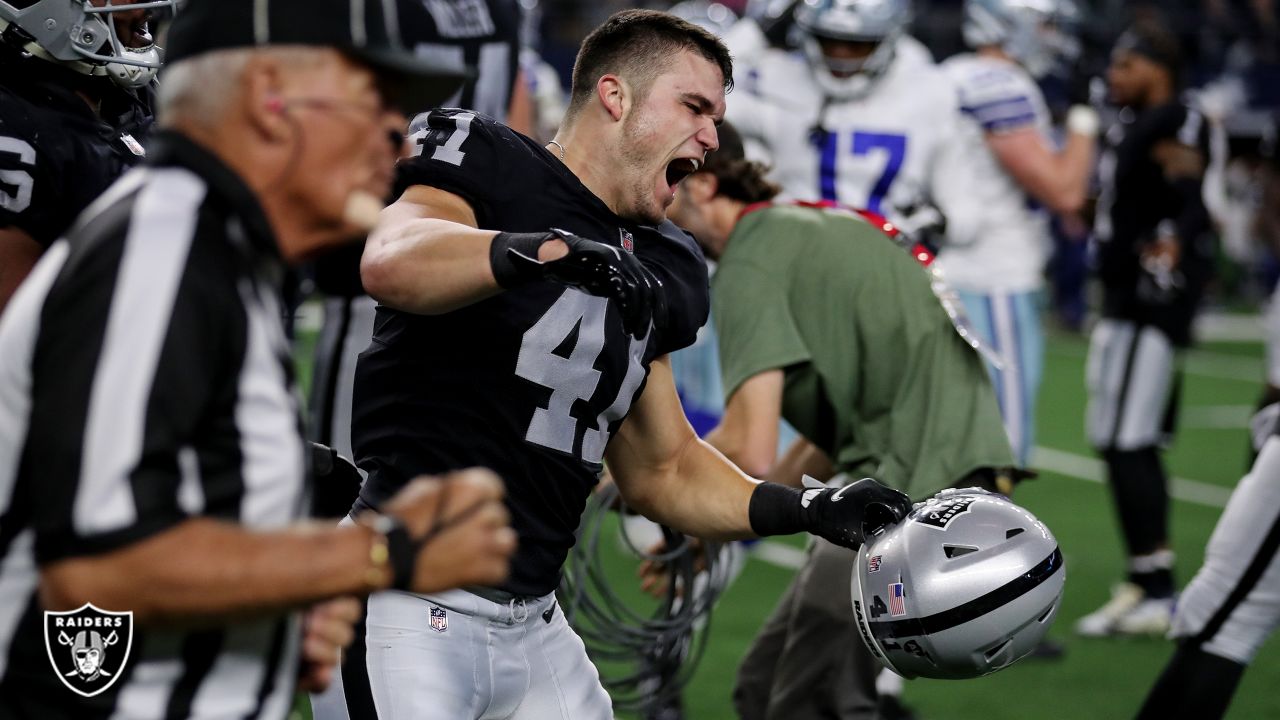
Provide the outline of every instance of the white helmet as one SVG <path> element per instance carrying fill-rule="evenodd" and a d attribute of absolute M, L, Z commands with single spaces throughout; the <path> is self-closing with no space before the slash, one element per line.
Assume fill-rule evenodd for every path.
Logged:
<path fill-rule="evenodd" d="M 669 8 L 668 12 L 701 27 L 719 37 L 723 37 L 739 18 L 729 7 L 721 3 L 708 0 L 685 0 Z"/>
<path fill-rule="evenodd" d="M 873 654 L 900 676 L 951 679 L 973 678 L 1002 669 L 1031 652 L 1047 632 L 1059 608 L 1065 580 L 1063 556 L 1052 533 L 1030 513 L 999 495 L 976 488 L 945 490 L 916 508 L 899 524 L 867 540 L 857 557 L 852 582 L 853 609 L 863 638 Z"/>
<path fill-rule="evenodd" d="M 997 45 L 1035 77 L 1043 77 L 1051 73 L 1064 63 L 1073 62 L 1079 54 L 1079 43 L 1075 32 L 1080 21 L 1080 12 L 1073 0 L 965 0 L 963 32 L 966 43 L 972 47 Z"/>
<path fill-rule="evenodd" d="M 129 88 L 143 87 L 154 78 L 162 63 L 161 50 L 153 43 L 141 48 L 132 48 L 125 45 L 117 33 L 111 14 L 165 8 L 171 13 L 176 10 L 177 0 L 149 0 L 132 3 L 108 0 L 100 6 L 89 0 L 0 0 L 0 31 L 5 39 L 18 42 L 24 51 L 61 64 L 87 75 L 106 75 L 120 85 Z"/>
<path fill-rule="evenodd" d="M 911 19 L 909 0 L 803 0 L 795 8 L 795 23 L 803 34 L 802 45 L 812 67 L 817 81 L 827 95 L 838 100 L 854 99 L 867 93 L 877 78 L 887 70 L 892 62 L 896 40 L 905 30 Z M 819 38 L 833 40 L 876 43 L 876 49 L 867 57 L 860 60 L 840 60 L 824 55 Z"/>

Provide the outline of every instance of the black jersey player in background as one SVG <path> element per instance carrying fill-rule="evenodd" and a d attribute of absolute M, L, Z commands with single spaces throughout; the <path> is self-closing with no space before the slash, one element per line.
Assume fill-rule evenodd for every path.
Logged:
<path fill-rule="evenodd" d="M 1128 576 L 1102 608 L 1080 619 L 1076 627 L 1082 635 L 1162 634 L 1169 629 L 1174 600 L 1173 553 L 1169 545 L 1167 476 L 1160 457 L 1161 447 L 1172 435 L 1177 395 L 1176 352 L 1191 343 L 1191 325 L 1212 267 L 1213 246 L 1209 217 L 1200 195 L 1210 133 L 1206 117 L 1178 98 L 1180 55 L 1175 38 L 1158 25 L 1138 25 L 1117 40 L 1108 74 L 1110 100 L 1122 107 L 1117 124 L 1108 130 L 1100 166 L 1102 186 L 1095 225 L 1097 274 L 1103 289 L 1103 313 L 1091 337 L 1087 384 L 1090 398 L 1087 420 L 1090 441 L 1104 459 L 1128 556 Z"/>
<path fill-rule="evenodd" d="M 732 62 L 720 41 L 697 27 L 665 13 L 635 10 L 616 14 L 585 40 L 576 63 L 570 110 L 550 150 L 475 112 L 433 111 L 412 138 L 419 153 L 398 168 L 399 196 L 368 239 L 361 279 L 380 305 L 372 344 L 357 366 L 353 436 L 358 462 L 370 473 L 357 507 L 377 506 L 409 476 L 424 469 L 479 463 L 503 476 L 520 545 L 506 584 L 431 595 L 388 593 L 370 598 L 365 657 L 379 717 L 421 720 L 491 717 L 586 720 L 613 716 L 610 702 L 580 642 L 556 607 L 553 592 L 586 500 L 606 460 L 629 506 L 681 531 L 718 539 L 809 530 L 851 547 L 861 542 L 863 520 L 894 521 L 910 509 L 906 497 L 867 479 L 842 490 L 799 490 L 751 479 L 697 438 L 683 416 L 666 354 L 691 343 L 708 310 L 706 265 L 692 239 L 664 219 L 676 185 L 718 146 L 714 124 L 722 115 Z"/>
<path fill-rule="evenodd" d="M 528 134 L 531 121 L 528 96 L 520 91 L 519 68 L 521 8 L 518 0 L 419 0 L 428 12 L 406 19 L 401 29 L 406 43 L 417 54 L 447 65 L 467 68 L 471 77 L 441 106 L 473 109 Z M 316 345 L 308 406 L 310 440 L 329 446 L 346 459 L 353 457 L 351 438 L 352 391 L 358 354 L 368 346 L 374 329 L 375 301 L 365 292 L 358 273 L 363 244 L 359 243 L 321 257 L 313 266 L 313 279 L 323 304 L 322 329 Z M 349 717 L 370 717 L 374 712 L 362 663 L 331 685 L 324 694 L 312 697 L 312 710 L 318 720 L 344 720 Z M 317 517 L 337 517 L 346 513 L 360 487 L 350 475 L 336 474 L 316 482 L 312 504 Z M 350 655 L 363 654 L 363 631 L 360 623 Z"/>
<path fill-rule="evenodd" d="M 450 66 L 466 67 L 471 78 L 441 106 L 470 109 L 495 119 L 529 135 L 529 97 L 520 91 L 519 66 L 521 8 L 517 0 L 419 0 L 428 12 L 406 19 L 401 28 L 406 43 L 416 54 Z M 375 302 L 365 293 L 359 278 L 359 260 L 362 246 L 355 245 L 318 260 L 313 270 L 316 286 L 323 298 L 323 328 L 316 347 L 309 406 L 311 439 L 334 448 L 341 456 L 351 457 L 350 428 L 351 391 L 357 354 L 368 346 L 373 328 Z M 343 514 L 349 508 L 357 487 L 318 483 L 316 501 L 318 515 Z"/>
<path fill-rule="evenodd" d="M 40 0 L 19 11 L 8 3 L 0 3 L 0 310 L 43 252 L 103 190 L 144 156 L 143 145 L 152 123 L 153 79 L 160 65 L 160 54 L 152 39 L 150 22 L 160 9 L 172 10 L 173 1 L 147 2 L 148 8 L 133 8 L 139 0 L 119 0 L 93 16 L 85 12 L 84 4 L 59 0 Z M 84 37 L 96 38 L 87 47 L 71 46 L 66 31 L 46 30 L 46 23 L 63 28 L 81 25 Z M 91 0 L 94 6 L 106 6 L 105 0 Z"/>

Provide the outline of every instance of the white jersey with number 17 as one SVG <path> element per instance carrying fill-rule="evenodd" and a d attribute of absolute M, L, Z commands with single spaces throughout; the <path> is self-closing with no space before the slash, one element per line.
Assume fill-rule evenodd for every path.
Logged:
<path fill-rule="evenodd" d="M 961 119 L 954 89 L 936 66 L 901 52 L 864 97 L 844 101 L 827 98 L 815 80 L 808 62 L 802 53 L 766 49 L 753 64 L 749 58 L 735 74 L 737 89 L 727 97 L 727 117 L 745 138 L 763 147 L 773 168 L 773 179 L 782 185 L 784 199 L 828 200 L 894 217 L 897 209 L 927 195 L 943 205 L 948 199 L 937 195 L 939 175 L 945 172 L 943 157 Z"/>

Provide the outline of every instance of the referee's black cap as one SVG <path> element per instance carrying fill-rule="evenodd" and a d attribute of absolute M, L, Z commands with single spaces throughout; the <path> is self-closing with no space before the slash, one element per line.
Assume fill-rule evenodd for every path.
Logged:
<path fill-rule="evenodd" d="M 300 45 L 335 48 L 374 69 L 390 96 L 389 100 L 410 115 L 437 106 L 454 93 L 468 75 L 465 67 L 417 57 L 405 45 L 400 27 L 421 27 L 421 20 L 413 15 L 427 12 L 421 0 L 186 0 L 172 23 L 165 46 L 167 64 L 218 50 L 257 46 Z"/>

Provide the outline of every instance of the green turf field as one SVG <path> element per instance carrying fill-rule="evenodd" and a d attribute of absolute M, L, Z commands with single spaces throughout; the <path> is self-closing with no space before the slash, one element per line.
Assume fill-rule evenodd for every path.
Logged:
<path fill-rule="evenodd" d="M 1172 650 L 1164 640 L 1087 640 L 1074 637 L 1069 630 L 1075 619 L 1104 603 L 1122 568 L 1120 542 L 1108 497 L 1083 436 L 1085 339 L 1073 336 L 1054 336 L 1049 339 L 1045 378 L 1038 414 L 1041 477 L 1021 487 L 1015 499 L 1038 515 L 1055 532 L 1067 558 L 1068 578 L 1063 606 L 1052 635 L 1066 643 L 1068 655 L 1060 661 L 1028 661 L 985 679 L 957 682 L 919 680 L 908 683 L 905 697 L 923 720 L 1007 719 L 1096 720 L 1131 717 Z M 1263 378 L 1262 349 L 1258 343 L 1204 344 L 1187 356 L 1181 426 L 1177 442 L 1167 457 L 1172 476 L 1194 482 L 1175 485 L 1175 493 L 1191 496 L 1194 500 L 1174 500 L 1172 520 L 1180 584 L 1187 582 L 1202 558 L 1203 548 L 1227 493 L 1244 469 L 1247 438 L 1244 424 Z M 736 663 L 794 571 L 754 558 L 715 610 L 709 648 L 686 694 L 686 716 L 692 720 L 732 719 L 729 697 Z M 1244 680 L 1228 717 L 1238 719 L 1280 718 L 1280 695 L 1272 685 L 1280 675 L 1280 643 L 1267 644 Z M 618 587 L 631 587 L 634 564 L 619 551 L 609 573 Z M 636 597 L 639 609 L 650 607 Z"/>
<path fill-rule="evenodd" d="M 1035 513 L 1055 532 L 1067 558 L 1068 579 L 1063 607 L 1051 635 L 1067 643 L 1067 656 L 1059 661 L 1027 661 L 995 675 L 974 681 L 909 681 L 905 696 L 923 720 L 1007 719 L 1100 720 L 1131 717 L 1172 650 L 1164 640 L 1088 640 L 1071 635 L 1072 621 L 1104 603 L 1123 566 L 1120 540 L 1105 487 L 1097 482 L 1053 471 L 1040 462 L 1042 477 L 1020 487 L 1016 499 Z M 1256 343 L 1207 344 L 1189 354 L 1184 384 L 1182 428 L 1168 459 L 1172 475 L 1228 489 L 1239 479 L 1246 461 L 1246 411 L 1255 401 L 1262 376 L 1262 347 Z M 709 651 L 685 698 L 691 720 L 714 720 L 734 717 L 728 703 L 735 664 L 792 573 L 754 558 L 717 608 Z M 1083 435 L 1085 339 L 1072 336 L 1050 337 L 1038 417 L 1038 445 L 1052 450 L 1053 467 L 1081 466 L 1096 473 L 1097 469 L 1070 456 L 1092 459 Z M 1280 675 L 1280 644 L 1270 641 L 1244 679 L 1229 716 L 1238 720 L 1280 717 L 1280 695 L 1272 685 Z M 1221 508 L 1176 499 L 1172 520 L 1181 584 L 1187 582 L 1202 558 L 1204 545 Z"/>

